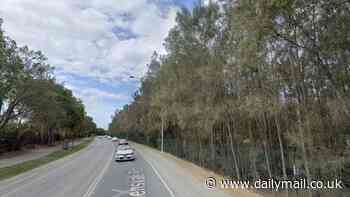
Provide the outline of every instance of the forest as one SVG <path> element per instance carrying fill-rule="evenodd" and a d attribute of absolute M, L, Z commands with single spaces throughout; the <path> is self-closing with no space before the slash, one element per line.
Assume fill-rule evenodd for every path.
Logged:
<path fill-rule="evenodd" d="M 165 151 L 226 176 L 241 180 L 273 179 L 282 180 L 304 178 L 309 181 L 341 179 L 345 187 L 350 188 L 350 1 L 344 0 L 223 0 L 210 3 L 207 7 L 199 5 L 190 10 L 184 8 L 177 14 L 176 23 L 164 43 L 166 54 L 154 53 L 148 66 L 149 70 L 141 80 L 141 84 L 131 103 L 116 111 L 108 130 L 116 135 L 161 149 L 161 139 L 163 134 Z M 322 191 L 308 192 L 307 196 L 323 196 Z"/>
<path fill-rule="evenodd" d="M 64 140 L 71 140 L 76 138 L 89 136 L 97 131 L 96 126 L 92 118 L 87 115 L 82 101 L 75 97 L 71 90 L 67 89 L 64 85 L 57 82 L 54 73 L 54 68 L 47 63 L 47 59 L 42 52 L 30 50 L 28 46 L 19 47 L 13 39 L 5 35 L 4 31 L 1 27 L 3 20 L 0 18 L 0 154 L 5 152 L 19 150 L 23 147 L 32 147 L 36 144 L 53 145 Z"/>

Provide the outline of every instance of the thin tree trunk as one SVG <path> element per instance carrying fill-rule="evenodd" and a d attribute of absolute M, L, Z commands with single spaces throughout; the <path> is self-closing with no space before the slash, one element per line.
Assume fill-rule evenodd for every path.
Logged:
<path fill-rule="evenodd" d="M 230 122 L 228 125 L 228 131 L 230 142 L 230 146 L 232 155 L 234 162 L 234 167 L 238 180 L 241 180 L 240 169 L 239 171 L 238 161 L 236 153 L 234 149 L 233 140 L 232 130 L 230 126 Z"/>
<path fill-rule="evenodd" d="M 161 119 L 161 152 L 165 151 L 164 150 L 164 118 L 162 114 Z"/>
<path fill-rule="evenodd" d="M 202 151 L 202 143 L 200 137 L 200 135 L 198 135 L 199 150 L 198 155 L 200 166 L 203 166 Z"/>
<path fill-rule="evenodd" d="M 40 141 L 41 139 L 40 143 L 43 144 L 45 143 L 44 136 L 44 126 L 42 123 L 40 126 Z"/>
<path fill-rule="evenodd" d="M 306 147 L 305 142 L 304 130 L 302 126 L 302 123 L 299 105 L 297 107 L 297 115 L 298 127 L 299 137 L 301 142 L 302 156 L 304 162 L 304 166 L 308 183 L 312 182 L 311 181 L 311 174 L 310 172 L 308 159 Z M 310 196 L 312 195 L 311 193 Z"/>
<path fill-rule="evenodd" d="M 210 155 L 211 159 L 211 163 L 213 166 L 214 168 L 214 165 L 213 165 L 215 161 L 215 152 L 214 137 L 214 132 L 212 127 L 211 126 L 210 133 L 210 147 L 211 157 Z"/>
<path fill-rule="evenodd" d="M 252 124 L 248 123 L 249 139 L 250 137 L 251 145 L 249 155 L 252 165 L 254 177 L 254 180 L 256 180 L 259 176 L 257 169 L 256 162 L 256 152 L 257 150 L 255 140 L 254 141 L 251 125 Z"/>
<path fill-rule="evenodd" d="M 267 149 L 267 143 L 264 139 L 263 143 L 264 149 L 264 153 L 266 164 L 267 169 L 270 179 L 272 179 L 272 173 L 270 165 L 270 162 Z"/>
<path fill-rule="evenodd" d="M 268 142 L 267 129 L 267 125 L 265 113 L 263 113 L 263 130 L 264 130 L 263 134 L 265 135 L 263 141 L 264 153 L 266 165 L 268 173 L 270 178 L 272 179 L 272 173 L 271 168 L 270 161 L 268 153 L 267 140 Z"/>
<path fill-rule="evenodd" d="M 277 116 L 275 116 L 275 122 L 277 130 L 278 139 L 279 143 L 280 151 L 282 166 L 283 177 L 286 181 L 287 178 L 286 167 L 284 154 L 284 150 L 283 143 L 281 135 L 281 130 L 280 125 L 277 119 Z"/>

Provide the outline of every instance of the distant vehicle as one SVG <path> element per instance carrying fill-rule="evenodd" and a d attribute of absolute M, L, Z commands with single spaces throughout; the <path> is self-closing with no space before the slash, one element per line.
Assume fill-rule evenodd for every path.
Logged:
<path fill-rule="evenodd" d="M 135 154 L 133 149 L 128 145 L 119 145 L 115 153 L 115 161 L 126 161 L 135 160 Z"/>
<path fill-rule="evenodd" d="M 112 140 L 114 142 L 118 142 L 118 138 L 117 137 L 113 137 Z"/>
<path fill-rule="evenodd" d="M 120 139 L 119 142 L 118 146 L 119 145 L 129 145 L 129 142 L 128 144 L 127 140 L 124 139 Z"/>

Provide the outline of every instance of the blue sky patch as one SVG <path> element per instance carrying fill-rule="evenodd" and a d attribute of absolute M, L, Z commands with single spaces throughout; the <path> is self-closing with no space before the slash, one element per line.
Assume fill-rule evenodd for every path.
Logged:
<path fill-rule="evenodd" d="M 121 27 L 116 26 L 112 28 L 112 31 L 115 36 L 120 40 L 124 40 L 133 39 L 137 38 L 137 34 L 133 32 L 129 29 Z"/>
<path fill-rule="evenodd" d="M 34 0 L 2 0 L 0 8 L 1 17 L 5 20 L 3 26 L 6 34 L 16 41 L 21 46 L 27 45 L 33 50 L 41 50 L 48 58 L 48 63 L 56 68 L 55 72 L 57 80 L 73 91 L 74 95 L 81 99 L 85 105 L 88 115 L 92 116 L 99 127 L 107 128 L 112 116 L 116 110 L 121 108 L 132 101 L 132 96 L 139 86 L 139 80 L 129 78 L 130 74 L 140 78 L 147 70 L 146 66 L 149 62 L 154 51 L 165 53 L 163 42 L 169 31 L 175 24 L 176 14 L 180 7 L 192 8 L 194 4 L 198 4 L 198 0 L 117 0 L 90 1 L 82 0 L 38 1 Z M 21 20 L 17 16 L 21 14 Z"/>

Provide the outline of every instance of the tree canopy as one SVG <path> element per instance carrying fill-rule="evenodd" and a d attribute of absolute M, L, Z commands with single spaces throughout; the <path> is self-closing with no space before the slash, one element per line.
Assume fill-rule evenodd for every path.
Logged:
<path fill-rule="evenodd" d="M 192 11 L 185 9 L 178 13 L 175 26 L 170 32 L 165 42 L 167 54 L 156 58 L 160 65 L 155 74 L 148 73 L 141 81 L 141 87 L 137 92 L 132 103 L 117 111 L 110 126 L 110 131 L 126 136 L 136 141 L 159 147 L 162 127 L 165 134 L 165 150 L 223 174 L 241 179 L 275 178 L 280 179 L 303 177 L 309 179 L 342 179 L 349 187 L 350 147 L 350 104 L 350 5 L 349 1 L 337 0 L 330 1 L 270 0 L 223 0 L 204 6 L 197 6 Z"/>
<path fill-rule="evenodd" d="M 22 145 L 28 143 L 41 143 L 52 144 L 57 140 L 86 136 L 96 132 L 96 126 L 91 117 L 87 116 L 83 103 L 73 95 L 72 91 L 66 88 L 55 80 L 54 72 L 54 68 L 47 63 L 47 59 L 42 52 L 30 50 L 28 46 L 18 47 L 15 41 L 5 35 L 1 27 L 2 21 L 0 19 L 0 136 L 1 144 L 6 145 L 7 149 L 19 148 Z"/>

